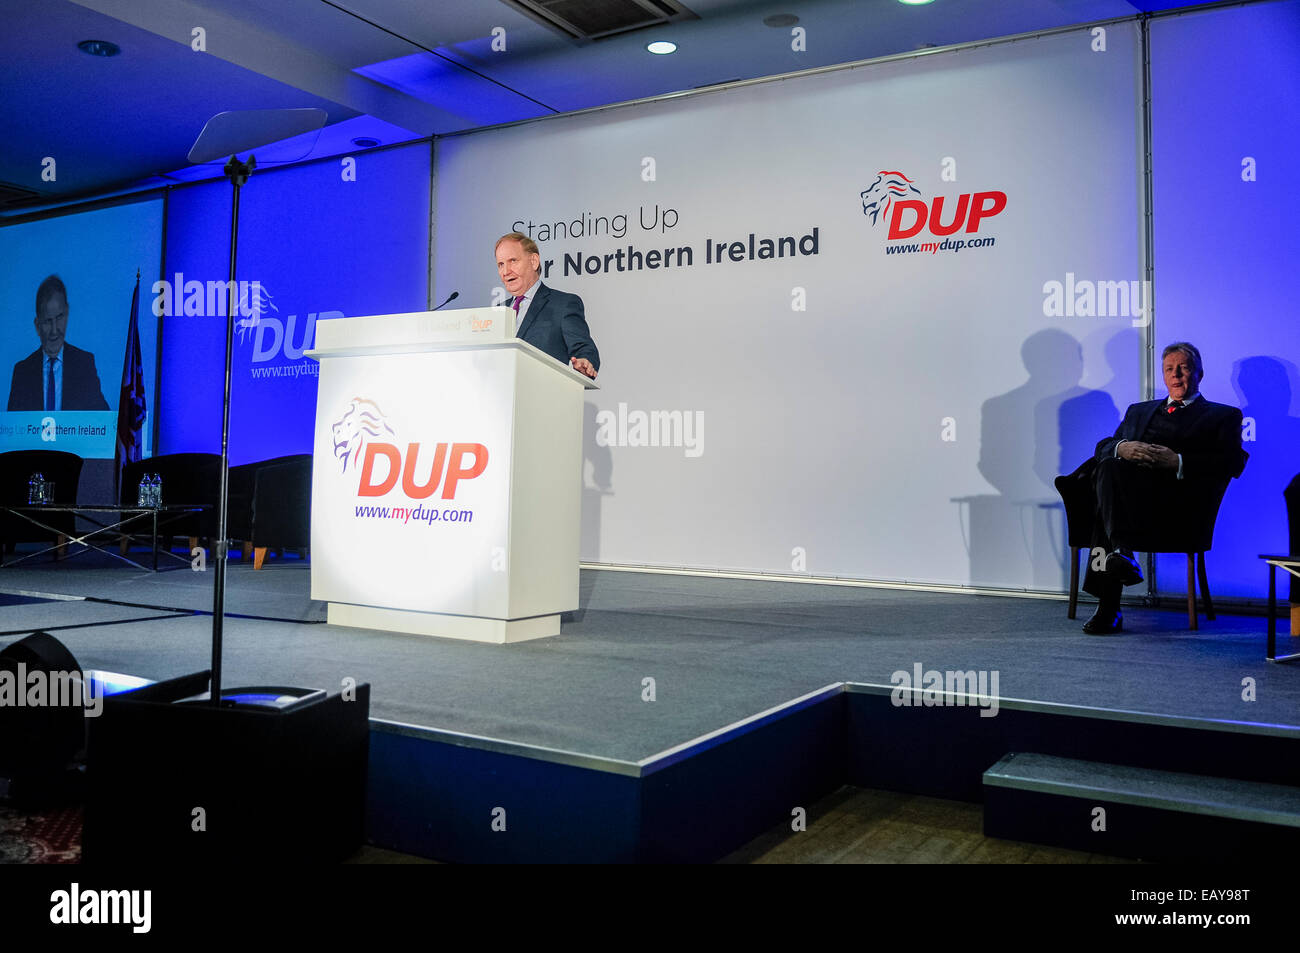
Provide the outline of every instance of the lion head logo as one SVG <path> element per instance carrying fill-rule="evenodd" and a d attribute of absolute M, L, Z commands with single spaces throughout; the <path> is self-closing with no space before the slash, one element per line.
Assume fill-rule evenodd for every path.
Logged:
<path fill-rule="evenodd" d="M 920 195 L 920 191 L 913 185 L 911 180 L 901 172 L 883 170 L 878 172 L 875 180 L 869 188 L 861 192 L 861 197 L 864 214 L 870 218 L 873 226 L 882 218 L 886 218 L 889 208 L 895 199 L 906 195 L 910 192 Z"/>
<path fill-rule="evenodd" d="M 240 296 L 237 313 L 241 316 L 235 321 L 241 345 L 251 332 L 260 325 L 260 318 L 272 311 L 280 311 L 273 301 L 273 297 L 262 285 L 259 280 L 246 283 L 240 282 Z"/>
<path fill-rule="evenodd" d="M 388 423 L 378 405 L 369 399 L 353 398 L 343 416 L 331 426 L 335 458 L 340 460 L 344 474 L 350 462 L 355 466 L 368 439 L 386 435 L 393 436 L 395 432 Z"/>

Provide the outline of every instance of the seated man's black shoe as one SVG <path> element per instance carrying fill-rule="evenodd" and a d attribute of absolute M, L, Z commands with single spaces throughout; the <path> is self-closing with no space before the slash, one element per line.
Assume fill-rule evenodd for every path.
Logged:
<path fill-rule="evenodd" d="M 1122 612 L 1117 608 L 1112 608 L 1101 604 L 1095 613 L 1083 626 L 1082 630 L 1085 634 L 1096 635 L 1105 635 L 1114 634 L 1122 631 Z"/>
<path fill-rule="evenodd" d="M 1122 586 L 1128 586 L 1135 585 L 1143 581 L 1143 576 L 1137 562 L 1131 556 L 1118 552 L 1113 552 L 1107 558 L 1105 564 L 1105 571 L 1117 579 Z"/>

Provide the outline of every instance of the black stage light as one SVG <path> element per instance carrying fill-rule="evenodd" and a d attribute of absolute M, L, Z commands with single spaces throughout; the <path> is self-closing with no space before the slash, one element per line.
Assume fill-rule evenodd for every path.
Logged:
<path fill-rule="evenodd" d="M 85 716 L 88 694 L 85 678 L 75 657 L 59 640 L 44 632 L 36 632 L 0 650 L 0 797 L 24 804 L 33 804 L 75 792 L 78 775 L 78 761 L 84 751 L 86 735 Z"/>
<path fill-rule="evenodd" d="M 207 671 L 160 682 L 104 699 L 103 716 L 90 720 L 82 858 L 87 862 L 245 862 L 249 856 L 277 856 L 300 862 L 338 862 L 352 854 L 363 842 L 369 731 L 369 685 L 364 683 L 331 695 L 323 690 L 269 686 L 226 688 L 217 707 L 209 701 L 211 675 Z"/>

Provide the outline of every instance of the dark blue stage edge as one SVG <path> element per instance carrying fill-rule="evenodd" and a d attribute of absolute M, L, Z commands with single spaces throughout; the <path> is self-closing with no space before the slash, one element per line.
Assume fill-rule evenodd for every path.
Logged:
<path fill-rule="evenodd" d="M 988 836 L 1050 843 L 1087 851 L 1104 842 L 1108 853 L 1137 858 L 1194 861 L 1207 856 L 1243 860 L 1269 852 L 1280 857 L 1300 847 L 1300 788 L 1232 779 L 1023 753 L 1007 755 L 985 773 L 984 830 Z"/>
<path fill-rule="evenodd" d="M 1026 752 L 1275 784 L 1300 785 L 1300 728 L 1159 716 L 1002 699 L 995 717 L 981 717 L 979 706 L 895 706 L 892 685 L 836 684 L 732 727 L 639 762 L 603 759 L 373 720 L 366 832 L 377 846 L 451 862 L 711 862 L 726 855 L 844 784 L 976 802 L 984 799 L 983 773 L 1010 752 Z M 1203 859 L 1224 856 L 1238 822 L 1196 823 L 1186 814 L 1158 818 L 1160 835 Z M 1149 846 L 1095 838 L 1080 849 L 1139 857 Z M 1016 838 L 1057 844 L 1051 826 L 1017 831 Z"/>

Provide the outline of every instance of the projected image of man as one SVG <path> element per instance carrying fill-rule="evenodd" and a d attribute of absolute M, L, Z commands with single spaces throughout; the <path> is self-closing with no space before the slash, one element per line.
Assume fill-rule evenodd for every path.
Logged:
<path fill-rule="evenodd" d="M 549 288 L 541 282 L 540 255 L 536 244 L 523 233 L 513 232 L 498 239 L 495 248 L 499 276 L 512 298 L 508 303 L 516 313 L 516 336 L 592 379 L 596 378 L 600 363 L 599 353 L 589 331 L 581 297 Z"/>
<path fill-rule="evenodd" d="M 63 281 L 56 275 L 50 275 L 41 282 L 36 294 L 34 327 L 41 346 L 13 367 L 7 410 L 16 411 L 107 410 L 109 406 L 103 396 L 92 353 L 69 345 L 66 340 L 69 312 L 67 292 Z"/>

